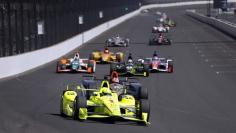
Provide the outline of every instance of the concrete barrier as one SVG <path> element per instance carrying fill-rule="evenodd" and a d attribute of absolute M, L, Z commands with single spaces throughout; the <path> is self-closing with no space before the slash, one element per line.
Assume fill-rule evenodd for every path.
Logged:
<path fill-rule="evenodd" d="M 217 29 L 234 38 L 236 38 L 236 24 L 223 20 L 217 19 L 213 17 L 208 17 L 206 16 L 191 10 L 187 10 L 189 11 L 186 11 L 186 14 L 191 17 L 196 19 L 201 22 L 205 23 L 212 26 L 213 27 Z"/>
<path fill-rule="evenodd" d="M 0 58 L 0 79 L 8 77 L 17 75 L 45 64 L 57 59 L 66 54 L 85 43 L 107 30 L 117 25 L 138 14 L 141 10 L 151 8 L 159 8 L 166 7 L 181 6 L 192 5 L 205 4 L 209 1 L 194 1 L 192 2 L 180 2 L 176 3 L 158 4 L 146 5 L 137 10 L 125 15 L 110 21 L 104 23 L 90 30 L 59 43 L 50 47 L 18 55 L 14 56 Z M 229 2 L 236 1 L 236 0 L 229 0 Z"/>

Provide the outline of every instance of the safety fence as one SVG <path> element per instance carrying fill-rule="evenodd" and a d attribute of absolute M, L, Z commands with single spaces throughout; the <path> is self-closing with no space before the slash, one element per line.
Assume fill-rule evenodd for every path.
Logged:
<path fill-rule="evenodd" d="M 78 34 L 88 30 L 98 25 L 128 13 L 137 9 L 142 5 L 143 1 L 141 0 L 1 0 L 0 3 L 0 57 L 9 56 L 23 53 L 47 47 L 72 37 Z"/>

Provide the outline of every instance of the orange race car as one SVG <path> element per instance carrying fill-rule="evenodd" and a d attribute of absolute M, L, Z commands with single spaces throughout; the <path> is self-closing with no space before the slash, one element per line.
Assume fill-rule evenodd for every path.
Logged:
<path fill-rule="evenodd" d="M 61 60 L 57 62 L 57 68 L 56 70 L 58 73 L 63 72 L 81 72 L 94 73 L 96 70 L 96 62 L 93 60 L 86 59 L 82 59 L 78 57 L 75 56 L 74 58 L 69 58 L 69 59 L 64 57 L 60 59 Z"/>
<path fill-rule="evenodd" d="M 90 56 L 90 60 L 94 60 L 98 63 L 110 63 L 119 62 L 123 61 L 124 57 L 124 54 L 122 52 L 118 52 L 116 53 L 110 52 L 108 48 L 106 48 L 102 51 L 96 51 L 91 53 Z"/>

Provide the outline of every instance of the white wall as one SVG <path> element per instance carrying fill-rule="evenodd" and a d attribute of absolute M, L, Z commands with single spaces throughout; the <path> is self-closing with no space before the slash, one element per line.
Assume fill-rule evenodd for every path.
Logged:
<path fill-rule="evenodd" d="M 217 19 L 213 17 L 207 17 L 203 15 L 193 11 L 187 11 L 186 14 L 204 23 L 208 24 L 225 33 L 235 38 L 236 38 L 236 24 L 228 22 L 228 21 Z"/>

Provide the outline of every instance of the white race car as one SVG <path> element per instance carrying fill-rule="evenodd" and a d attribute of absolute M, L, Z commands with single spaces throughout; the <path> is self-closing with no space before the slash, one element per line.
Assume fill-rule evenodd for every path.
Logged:
<path fill-rule="evenodd" d="M 109 38 L 106 40 L 106 46 L 109 47 L 113 47 L 111 46 L 115 47 L 113 46 L 122 47 L 128 47 L 129 43 L 130 43 L 130 39 L 121 37 L 118 35 L 117 36 Z"/>
<path fill-rule="evenodd" d="M 152 33 L 165 33 L 169 32 L 170 28 L 169 26 L 165 26 L 161 24 L 157 26 L 153 26 L 152 31 Z"/>

